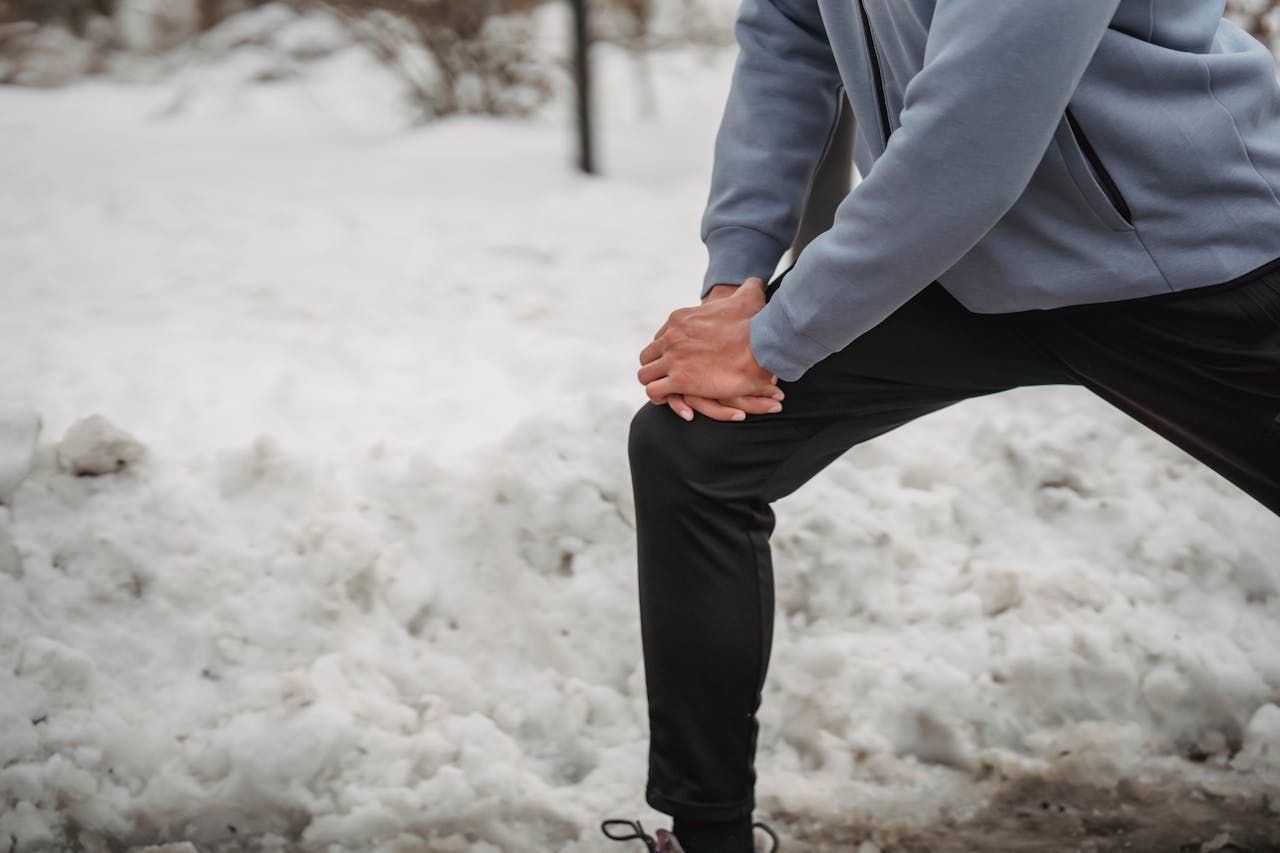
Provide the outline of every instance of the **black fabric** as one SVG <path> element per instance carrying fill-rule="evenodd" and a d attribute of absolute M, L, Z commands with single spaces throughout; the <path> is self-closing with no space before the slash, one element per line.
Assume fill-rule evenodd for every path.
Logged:
<path fill-rule="evenodd" d="M 752 853 L 752 823 L 750 815 L 744 815 L 723 821 L 710 821 L 693 817 L 676 817 L 673 824 L 673 831 L 685 853 Z"/>
<path fill-rule="evenodd" d="M 770 655 L 774 606 L 770 538 L 775 520 L 770 503 L 795 490 L 852 446 L 962 400 L 1025 385 L 1080 384 L 1195 456 L 1280 515 L 1280 268 L 1234 282 L 1155 298 L 1004 315 L 967 312 L 936 281 L 877 326 L 794 381 L 780 383 L 786 393 L 783 411 L 726 423 L 698 415 L 687 423 L 667 407 L 645 403 L 632 420 L 628 446 L 636 510 L 641 628 L 650 722 L 647 803 L 669 815 L 720 819 L 750 814 L 754 805 L 756 718 Z"/>

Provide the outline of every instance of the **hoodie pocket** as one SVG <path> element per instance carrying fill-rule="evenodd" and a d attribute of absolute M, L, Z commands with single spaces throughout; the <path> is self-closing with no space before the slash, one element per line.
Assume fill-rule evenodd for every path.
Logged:
<path fill-rule="evenodd" d="M 1128 204 L 1069 108 L 1065 112 L 1055 134 L 1055 138 L 1074 183 L 1088 205 L 1105 226 L 1113 230 L 1122 231 L 1134 229 Z"/>

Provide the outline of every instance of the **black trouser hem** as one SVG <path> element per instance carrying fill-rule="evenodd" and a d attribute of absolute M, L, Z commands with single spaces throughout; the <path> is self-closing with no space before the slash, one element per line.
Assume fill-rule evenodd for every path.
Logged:
<path fill-rule="evenodd" d="M 710 821 L 731 821 L 738 818 L 751 816 L 754 809 L 754 795 L 740 801 L 725 803 L 692 803 L 665 796 L 650 786 L 646 788 L 646 801 L 651 807 L 674 818 L 693 818 Z"/>

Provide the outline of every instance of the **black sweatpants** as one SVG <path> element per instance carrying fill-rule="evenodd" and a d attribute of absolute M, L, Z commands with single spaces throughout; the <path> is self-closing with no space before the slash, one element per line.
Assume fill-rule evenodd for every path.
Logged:
<path fill-rule="evenodd" d="M 778 382 L 786 393 L 781 413 L 748 416 L 743 422 L 720 422 L 699 414 L 687 423 L 666 405 L 644 404 L 630 423 L 629 452 L 636 513 L 641 627 L 650 727 L 647 803 L 668 815 L 718 819 L 750 814 L 754 805 L 757 718 L 772 642 L 774 602 L 770 544 L 775 518 L 770 503 L 796 489 L 852 446 L 961 400 L 1026 385 L 1081 384 L 1204 462 L 1276 513 L 1280 513 L 1280 264 L 1272 263 L 1257 277 L 1145 299 L 996 315 L 970 313 L 935 281 L 871 331 L 814 366 L 795 382 Z M 766 289 L 767 297 L 785 283 L 785 275 Z"/>

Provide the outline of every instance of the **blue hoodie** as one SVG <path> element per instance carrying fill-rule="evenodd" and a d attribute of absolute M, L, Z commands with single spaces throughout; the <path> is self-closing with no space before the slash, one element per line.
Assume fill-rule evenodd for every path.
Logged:
<path fill-rule="evenodd" d="M 1223 17 L 1224 0 L 743 0 L 735 29 L 740 51 L 717 140 L 710 195 L 701 229 L 710 258 L 702 289 L 771 275 L 793 239 L 813 173 L 830 141 L 842 88 L 847 93 L 857 122 L 853 158 L 862 179 L 839 205 L 833 226 L 811 242 L 750 328 L 750 349 L 762 366 L 789 382 L 872 327 L 935 279 L 971 311 L 995 313 L 1133 298 L 1226 282 L 1280 257 L 1280 95 L 1274 59 L 1266 47 Z"/>

